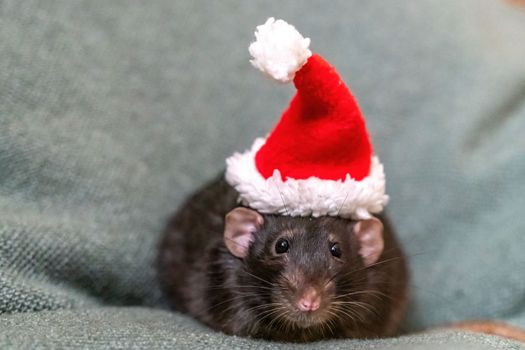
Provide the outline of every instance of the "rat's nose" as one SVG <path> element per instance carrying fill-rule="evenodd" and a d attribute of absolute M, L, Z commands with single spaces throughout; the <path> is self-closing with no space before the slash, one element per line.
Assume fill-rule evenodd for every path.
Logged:
<path fill-rule="evenodd" d="M 305 312 L 309 311 L 313 311 L 317 310 L 320 306 L 321 301 L 321 297 L 315 288 L 311 287 L 305 290 L 305 291 L 297 301 L 297 305 L 298 309 Z"/>

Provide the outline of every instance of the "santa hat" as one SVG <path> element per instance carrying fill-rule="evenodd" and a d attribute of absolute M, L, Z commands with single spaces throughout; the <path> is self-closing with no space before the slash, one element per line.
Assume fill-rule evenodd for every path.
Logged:
<path fill-rule="evenodd" d="M 294 216 L 337 216 L 356 219 L 367 219 L 374 213 L 379 213 L 387 203 L 388 197 L 385 193 L 385 177 L 382 164 L 374 155 L 363 117 L 354 98 L 334 68 L 320 56 L 309 51 L 310 39 L 304 38 L 291 24 L 270 17 L 265 24 L 258 26 L 255 33 L 256 41 L 250 45 L 249 51 L 253 58 L 250 62 L 265 74 L 282 83 L 293 81 L 297 91 L 278 123 L 267 137 L 256 139 L 251 148 L 243 153 L 236 153 L 227 159 L 226 181 L 238 191 L 240 202 L 260 212 Z"/>

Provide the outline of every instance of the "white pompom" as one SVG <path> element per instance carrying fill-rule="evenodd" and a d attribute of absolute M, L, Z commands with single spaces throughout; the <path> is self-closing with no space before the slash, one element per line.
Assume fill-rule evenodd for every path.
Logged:
<path fill-rule="evenodd" d="M 284 83 L 290 82 L 294 78 L 295 74 L 306 62 L 313 53 L 309 50 L 310 38 L 304 38 L 294 27 L 283 20 L 276 20 L 272 17 L 267 20 L 265 24 L 257 26 L 255 34 L 256 40 L 249 47 L 249 52 L 254 59 L 250 60 L 253 66 L 277 81 Z"/>

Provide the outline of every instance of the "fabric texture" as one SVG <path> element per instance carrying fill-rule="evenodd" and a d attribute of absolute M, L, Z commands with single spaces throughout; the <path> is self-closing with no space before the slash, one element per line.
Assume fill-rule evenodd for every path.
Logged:
<path fill-rule="evenodd" d="M 73 348 L 92 349 L 200 349 L 204 350 L 215 349 L 265 349 L 269 350 L 302 349 L 348 349 L 431 350 L 453 349 L 458 350 L 517 349 L 524 349 L 519 344 L 497 337 L 450 331 L 436 331 L 393 339 L 362 341 L 344 341 L 336 340 L 306 344 L 285 344 L 228 336 L 210 331 L 191 319 L 175 313 L 152 309 L 121 307 L 107 307 L 91 309 L 48 311 L 37 313 L 15 314 L 8 317 L 0 317 L 2 324 L 0 339 L 2 347 L 34 349 L 35 339 L 41 349 Z"/>
<path fill-rule="evenodd" d="M 458 320 L 496 318 L 525 328 L 525 239 L 525 181 L 525 68 L 525 11 L 502 1 L 484 0 L 359 1 L 305 2 L 262 1 L 236 2 L 159 1 L 153 2 L 105 1 L 27 1 L 5 0 L 0 7 L 0 348 L 228 348 L 277 349 L 289 346 L 222 335 L 205 328 L 185 316 L 166 311 L 155 277 L 155 248 L 166 219 L 189 193 L 223 169 L 225 158 L 269 130 L 294 91 L 265 82 L 251 66 L 245 44 L 252 40 L 253 27 L 271 15 L 289 20 L 312 38 L 312 49 L 323 54 L 350 85 L 367 120 L 367 126 L 388 175 L 389 213 L 410 259 L 412 296 L 404 331 L 412 332 Z M 520 349 L 524 346 L 498 338 L 436 329 L 395 339 L 368 341 L 342 340 L 327 343 L 335 348 L 415 349 Z M 317 348 L 316 343 L 294 347 Z"/>

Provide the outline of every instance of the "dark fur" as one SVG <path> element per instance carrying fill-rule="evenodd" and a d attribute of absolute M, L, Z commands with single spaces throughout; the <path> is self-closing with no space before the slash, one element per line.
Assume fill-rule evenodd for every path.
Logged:
<path fill-rule="evenodd" d="M 223 243 L 224 216 L 237 205 L 237 192 L 220 177 L 190 197 L 170 221 L 160 246 L 159 273 L 165 292 L 175 309 L 189 314 L 211 327 L 229 334 L 295 342 L 317 340 L 327 338 L 372 338 L 395 335 L 403 314 L 407 298 L 407 272 L 404 258 L 386 217 L 379 217 L 384 225 L 385 248 L 378 262 L 368 267 L 364 266 L 358 253 L 359 244 L 352 232 L 353 221 L 333 217 L 311 218 L 295 218 L 272 215 L 263 215 L 265 222 L 260 232 L 256 233 L 247 257 L 243 259 L 234 257 Z M 311 284 L 330 285 L 327 289 L 328 300 L 359 302 L 359 305 L 335 305 L 329 308 L 336 315 L 317 323 L 316 319 L 294 311 L 290 301 L 294 286 Z M 276 240 L 283 235 L 289 236 L 291 248 L 288 254 L 276 255 L 273 249 Z M 329 252 L 330 239 L 340 242 L 343 254 L 340 260 L 335 259 Z M 284 317 L 272 303 L 279 303 L 288 313 Z M 348 293 L 355 293 L 350 296 L 343 296 Z"/>

